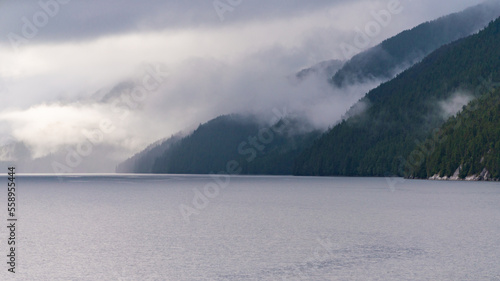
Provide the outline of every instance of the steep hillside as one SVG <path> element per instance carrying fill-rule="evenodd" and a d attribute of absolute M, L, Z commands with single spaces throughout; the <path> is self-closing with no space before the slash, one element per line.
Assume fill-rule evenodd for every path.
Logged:
<path fill-rule="evenodd" d="M 154 145 L 118 166 L 117 172 L 161 173 L 208 173 L 224 170 L 228 162 L 234 160 L 240 165 L 242 174 L 282 174 L 317 175 L 371 175 L 400 174 L 398 157 L 403 157 L 411 151 L 416 139 L 425 139 L 431 128 L 439 127 L 446 120 L 438 117 L 438 103 L 449 98 L 456 91 L 463 88 L 471 90 L 478 97 L 482 92 L 475 89 L 485 77 L 497 76 L 497 59 L 489 60 L 486 56 L 500 57 L 494 47 L 498 42 L 486 42 L 496 38 L 483 32 L 481 36 L 477 35 L 475 41 L 462 40 L 441 48 L 411 70 L 405 72 L 389 83 L 383 84 L 358 103 L 345 116 L 351 117 L 327 133 L 310 148 L 319 133 L 315 132 L 310 134 L 294 133 L 299 124 L 287 122 L 287 134 L 275 134 L 272 142 L 263 146 L 258 143 L 251 146 L 249 137 L 258 135 L 263 126 L 252 119 L 236 115 L 222 116 L 200 126 L 193 134 L 169 144 Z M 340 61 L 326 61 L 298 73 L 295 78 L 302 79 L 312 74 L 331 74 L 343 65 L 333 80 L 338 86 L 365 81 L 369 79 L 390 79 L 395 71 L 407 67 L 442 45 L 472 33 L 487 25 L 488 21 L 500 13 L 500 2 L 491 1 L 485 4 L 419 26 L 385 41 L 378 46 L 356 56 L 345 64 Z M 369 108 L 363 115 L 356 115 L 360 108 Z"/>
<path fill-rule="evenodd" d="M 418 140 L 425 140 L 432 129 L 439 128 L 446 120 L 442 118 L 440 103 L 448 100 L 460 91 L 466 91 L 477 97 L 489 90 L 484 87 L 485 78 L 500 82 L 500 19 L 497 19 L 481 32 L 443 47 L 428 56 L 420 63 L 399 75 L 394 79 L 369 92 L 360 102 L 369 107 L 365 112 L 345 120 L 323 135 L 313 146 L 298 157 L 294 170 L 296 175 L 337 175 L 360 176 L 383 176 L 389 174 L 402 175 L 401 160 L 407 158 Z"/>
<path fill-rule="evenodd" d="M 173 145 L 181 139 L 181 135 L 174 135 L 166 140 L 159 141 L 148 146 L 147 148 L 121 163 L 116 167 L 116 173 L 151 173 L 154 164 L 157 158 L 161 155 Z"/>
<path fill-rule="evenodd" d="M 221 116 L 201 125 L 191 134 L 183 138 L 172 138 L 162 143 L 151 146 L 118 166 L 117 172 L 124 173 L 162 173 L 185 174 L 205 174 L 219 172 L 230 172 L 227 168 L 237 162 L 238 174 L 263 174 L 288 175 L 292 173 L 294 158 L 306 147 L 310 146 L 315 138 L 319 136 L 319 132 L 306 133 L 298 131 L 298 123 L 291 120 L 280 120 L 271 127 L 260 124 L 252 117 L 236 115 Z"/>
<path fill-rule="evenodd" d="M 430 22 L 424 23 L 410 30 L 405 31 L 391 38 L 384 41 L 377 46 L 355 56 L 350 60 L 333 76 L 332 81 L 336 86 L 341 87 L 350 84 L 364 82 L 367 80 L 376 79 L 387 80 L 391 78 L 400 71 L 404 70 L 420 60 L 441 46 L 470 35 L 485 27 L 489 22 L 500 15 L 500 2 L 495 0 L 467 9 L 462 12 L 446 16 Z"/>
<path fill-rule="evenodd" d="M 438 142 L 434 137 L 428 138 L 423 144 L 415 150 L 405 166 L 405 170 L 410 177 L 442 179 L 500 179 L 500 83 L 495 83 L 496 90 L 492 89 L 490 93 L 472 102 L 455 117 L 453 117 L 440 129 Z"/>
<path fill-rule="evenodd" d="M 324 61 L 310 67 L 302 70 L 300 71 L 296 74 L 296 78 L 300 80 L 304 79 L 311 75 L 320 75 L 320 77 L 324 77 L 324 78 L 328 79 L 331 77 L 341 69 L 344 64 L 344 62 L 339 60 L 327 60 L 329 61 Z"/>
<path fill-rule="evenodd" d="M 228 172 L 228 163 L 236 163 L 241 170 L 238 174 L 277 174 L 284 175 L 292 173 L 294 158 L 317 137 L 320 133 L 295 134 L 294 122 L 287 120 L 282 120 L 271 127 L 262 126 L 252 118 L 234 115 L 221 116 L 202 125 L 190 135 L 175 144 L 156 160 L 151 172 L 158 173 L 195 174 L 205 174 L 215 172 Z"/>

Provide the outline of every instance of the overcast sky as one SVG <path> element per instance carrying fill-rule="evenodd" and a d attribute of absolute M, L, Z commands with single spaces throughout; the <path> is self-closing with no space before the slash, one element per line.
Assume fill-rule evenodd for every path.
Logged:
<path fill-rule="evenodd" d="M 102 142 L 117 148 L 111 157 L 120 160 L 143 148 L 150 143 L 179 131 L 192 128 L 221 114 L 249 111 L 271 116 L 274 108 L 308 116 L 315 126 L 326 128 L 337 120 L 360 97 L 334 93 L 324 79 L 312 79 L 298 85 L 289 82 L 288 77 L 303 68 L 325 60 L 349 58 L 339 48 L 341 43 L 352 44 L 357 31 L 373 20 L 373 13 L 387 8 L 391 1 L 333 0 L 300 1 L 296 0 L 222 0 L 218 1 L 204 0 L 179 1 L 165 0 L 134 1 L 130 0 L 50 0 L 26 1 L 0 1 L 0 144 L 10 141 L 24 141 L 37 158 L 65 147 L 76 145 L 87 137 L 84 133 L 98 130 L 101 123 L 111 123 L 113 129 L 103 134 Z M 390 22 L 371 38 L 370 47 L 410 27 L 482 2 L 478 0 L 401 0 L 399 6 L 402 12 L 392 15 Z M 126 81 L 133 83 L 114 91 L 114 95 L 108 93 L 118 84 Z"/>

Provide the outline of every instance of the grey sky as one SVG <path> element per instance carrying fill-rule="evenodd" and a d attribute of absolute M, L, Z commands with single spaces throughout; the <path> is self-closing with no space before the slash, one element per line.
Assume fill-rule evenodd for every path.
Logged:
<path fill-rule="evenodd" d="M 65 4 L 58 2 L 61 7 L 60 12 L 51 21 L 39 38 L 48 40 L 55 39 L 61 40 L 91 38 L 130 31 L 172 28 L 196 28 L 206 26 L 220 26 L 221 22 L 214 6 L 214 2 L 205 0 L 177 1 L 151 0 L 146 1 L 128 0 L 108 0 L 104 1 L 94 0 L 81 1 L 77 0 L 72 0 Z M 237 7 L 229 18 L 233 23 L 257 19 L 262 20 L 296 16 L 329 6 L 343 1 L 286 1 L 241 1 L 241 4 L 233 4 Z M 2 5 L 0 25 L 10 31 L 20 30 L 22 23 L 21 17 L 31 18 L 35 13 L 42 8 L 37 1 L 5 1 Z M 46 4 L 51 1 L 41 1 Z M 42 6 L 53 7 L 47 4 Z"/>
<path fill-rule="evenodd" d="M 335 0 L 318 0 L 314 1 L 294 0 L 276 0 L 272 1 L 254 0 L 224 0 L 216 1 L 206 0 L 176 1 L 154 0 L 141 1 L 133 0 L 44 0 L 38 1 L 26 0 L 24 1 L 3 1 L 0 5 L 0 26 L 2 35 L 1 41 L 7 40 L 6 34 L 13 32 L 21 35 L 24 23 L 23 17 L 33 22 L 37 12 L 44 11 L 54 11 L 55 15 L 49 15 L 49 21 L 33 40 L 37 41 L 58 40 L 62 41 L 75 40 L 90 40 L 98 37 L 129 32 L 168 29 L 203 28 L 221 28 L 225 25 L 239 24 L 251 21 L 271 21 L 279 19 L 291 19 L 315 12 L 344 5 L 355 6 L 358 2 L 366 6 L 378 6 L 385 1 Z M 463 9 L 468 6 L 482 2 L 477 0 L 447 1 L 433 1 L 425 0 L 419 1 L 401 0 L 401 4 L 412 10 L 415 18 L 423 20 L 433 19 L 438 16 Z M 224 11 L 224 5 L 231 6 L 231 10 Z M 219 14 L 224 14 L 222 22 Z M 220 8 L 218 13 L 215 6 Z"/>
<path fill-rule="evenodd" d="M 329 59 L 346 59 L 338 45 L 342 43 L 351 43 L 358 29 L 363 29 L 373 18 L 373 13 L 385 9 L 392 0 L 369 1 L 353 0 L 309 1 L 205 0 L 177 1 L 155 0 L 142 1 L 122 0 L 52 0 L 30 1 L 0 1 L 0 92 L 2 106 L 0 110 L 0 138 L 25 142 L 37 157 L 80 143 L 83 131 L 95 130 L 101 120 L 112 120 L 116 128 L 103 142 L 117 148 L 111 157 L 118 160 L 135 152 L 156 140 L 206 121 L 218 115 L 244 111 L 270 113 L 273 108 L 282 108 L 311 117 L 311 121 L 317 126 L 326 127 L 339 118 L 360 96 L 334 93 L 321 78 L 298 85 L 290 84 L 287 77 L 304 67 Z M 371 38 L 370 46 L 424 21 L 431 20 L 482 2 L 478 0 L 413 1 L 401 0 L 399 4 L 403 12 L 393 15 L 389 24 Z M 168 70 L 170 76 L 157 87 L 127 109 L 127 117 L 112 111 L 114 104 L 98 100 L 120 82 L 133 80 L 139 86 L 148 74 L 148 65 L 161 65 Z M 359 89 L 350 89 L 358 94 L 374 86 L 364 85 Z M 324 117 L 312 116 L 312 111 Z"/>

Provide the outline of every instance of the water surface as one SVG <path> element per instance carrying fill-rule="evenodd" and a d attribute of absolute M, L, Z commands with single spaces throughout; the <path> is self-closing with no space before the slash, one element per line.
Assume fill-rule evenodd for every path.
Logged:
<path fill-rule="evenodd" d="M 18 272 L 13 279 L 6 266 L 7 240 L 1 238 L 1 250 L 5 260 L 0 279 L 5 280 L 275 280 L 500 280 L 500 183 L 475 182 L 391 181 L 381 178 L 344 178 L 252 177 L 236 176 L 219 182 L 208 176 L 156 175 L 145 176 L 131 175 L 88 175 L 59 178 L 44 176 L 18 176 Z M 6 192 L 1 192 L 0 201 L 6 206 Z M 194 202 L 195 194 L 208 194 Z M 1 237 L 8 237 L 4 226 L 0 233 Z M 7 217 L 6 211 L 1 213 L 4 223 Z M 195 211 L 189 216 L 180 211 Z"/>

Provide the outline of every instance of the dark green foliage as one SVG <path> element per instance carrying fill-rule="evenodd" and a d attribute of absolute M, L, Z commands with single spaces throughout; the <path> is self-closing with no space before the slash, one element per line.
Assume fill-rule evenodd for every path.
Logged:
<path fill-rule="evenodd" d="M 369 92 L 360 102 L 368 104 L 369 108 L 362 114 L 349 118 L 326 133 L 309 148 L 297 158 L 294 173 L 298 175 L 333 175 L 368 176 L 403 175 L 404 161 L 414 149 L 417 140 L 425 140 L 433 129 L 440 127 L 445 122 L 439 113 L 438 102 L 448 99 L 458 90 L 467 90 L 478 96 L 490 90 L 485 88 L 485 80 L 500 81 L 500 20 L 496 20 L 481 32 L 438 49 L 418 64 L 399 75 L 394 79 Z"/>
<path fill-rule="evenodd" d="M 339 60 L 327 60 L 329 61 L 324 61 L 317 64 L 311 67 L 302 70 L 297 73 L 296 76 L 299 79 L 304 79 L 309 76 L 313 74 L 320 74 L 324 75 L 329 78 L 333 76 L 339 69 L 341 69 L 344 64 L 344 62 Z"/>
<path fill-rule="evenodd" d="M 171 136 L 169 139 L 151 144 L 147 148 L 121 163 L 116 167 L 116 173 L 151 173 L 154 164 L 157 157 L 161 155 L 173 145 L 182 138 L 179 136 Z"/>
<path fill-rule="evenodd" d="M 405 31 L 391 38 L 384 41 L 379 45 L 355 56 L 344 65 L 345 66 L 333 76 L 332 80 L 335 85 L 340 87 L 349 84 L 361 82 L 372 79 L 382 79 L 386 80 L 392 78 L 395 73 L 401 69 L 412 65 L 426 56 L 439 47 L 469 35 L 484 27 L 492 20 L 498 17 L 500 9 L 499 2 L 491 1 L 468 9 L 462 12 L 446 16 L 436 20 L 422 24 L 410 30 Z"/>
<path fill-rule="evenodd" d="M 441 176 L 452 177 L 457 168 L 461 167 L 459 177 L 463 179 L 468 176 L 480 174 L 485 167 L 494 178 L 500 179 L 500 89 L 497 89 L 474 101 L 459 114 L 455 117 L 450 118 L 441 129 L 442 141 L 436 143 L 436 148 L 427 155 L 425 163 L 417 168 L 413 176 L 421 178 L 427 178 L 437 174 Z"/>
<path fill-rule="evenodd" d="M 172 146 L 156 159 L 152 172 L 157 173 L 184 174 L 203 174 L 223 172 L 228 172 L 227 165 L 230 161 L 236 162 L 241 170 L 240 174 L 257 174 L 286 175 L 292 173 L 293 163 L 294 158 L 317 137 L 319 133 L 298 134 L 294 132 L 294 122 L 282 120 L 272 127 L 261 126 L 252 118 L 246 118 L 236 115 L 219 117 L 202 125 L 190 135 Z M 253 146 L 251 139 L 257 142 Z"/>
<path fill-rule="evenodd" d="M 491 140 L 473 130 L 467 133 L 481 136 L 471 142 L 472 148 L 457 143 L 452 150 L 441 147 L 437 148 L 434 157 L 418 159 L 418 165 L 413 165 L 409 173 L 405 173 L 412 154 L 416 149 L 416 141 L 426 139 L 432 130 L 441 127 L 445 121 L 439 113 L 438 102 L 448 99 L 456 90 L 468 90 L 478 97 L 489 90 L 484 84 L 485 80 L 500 81 L 500 25 L 498 19 L 479 34 L 454 42 L 435 51 L 421 62 L 392 80 L 371 91 L 359 102 L 369 107 L 363 114 L 353 115 L 320 137 L 318 132 L 306 133 L 294 133 L 295 123 L 283 120 L 268 130 L 273 132 L 272 142 L 266 144 L 250 145 L 249 137 L 257 137 L 260 131 L 267 128 L 252 119 L 234 115 L 222 116 L 202 125 L 190 135 L 182 139 L 150 148 L 118 167 L 119 171 L 166 173 L 203 174 L 214 172 L 227 171 L 227 163 L 235 161 L 243 174 L 347 175 L 353 176 L 411 175 L 422 178 L 437 170 L 442 175 L 448 175 L 456 170 L 458 162 L 463 164 L 462 177 L 482 169 L 485 163 L 494 171 L 498 171 L 498 158 L 486 156 L 482 163 L 476 161 L 483 152 L 480 148 L 487 143 L 497 155 L 500 144 L 497 137 L 493 146 Z M 444 43 L 466 36 L 486 24 L 484 20 L 498 13 L 498 1 L 491 6 L 483 5 L 425 24 L 385 41 L 377 47 L 354 57 L 332 80 L 338 85 L 375 78 L 389 79 L 397 68 L 414 63 Z M 465 149 L 472 152 L 464 156 L 459 152 Z M 469 157 L 475 161 L 466 161 L 464 157 Z"/>

